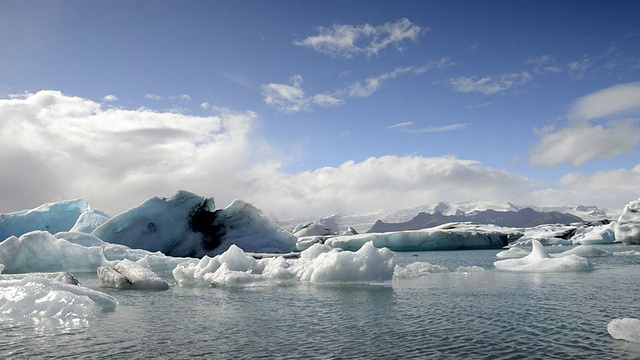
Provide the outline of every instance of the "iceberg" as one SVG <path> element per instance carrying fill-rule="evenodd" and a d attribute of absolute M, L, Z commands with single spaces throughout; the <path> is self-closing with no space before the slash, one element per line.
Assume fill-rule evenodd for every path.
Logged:
<path fill-rule="evenodd" d="M 85 200 L 78 199 L 44 204 L 34 209 L 20 211 L 16 212 L 0 214 L 0 241 L 12 236 L 18 237 L 29 232 L 37 230 L 47 231 L 53 233 L 70 230 L 74 225 L 81 214 L 89 210 L 89 205 Z"/>
<path fill-rule="evenodd" d="M 170 287 L 165 281 L 152 271 L 141 265 L 125 259 L 117 264 L 113 267 L 98 267 L 97 274 L 103 287 L 122 289 L 155 290 L 166 290 Z"/>
<path fill-rule="evenodd" d="M 39 277 L 30 276 L 17 280 L 0 280 L 0 321 L 9 321 L 15 324 L 21 324 L 35 326 L 39 328 L 50 328 L 75 329 L 88 326 L 90 322 L 98 313 L 112 310 L 119 304 L 116 299 L 106 294 L 80 286 L 67 284 Z"/>
<path fill-rule="evenodd" d="M 202 257 L 206 255 L 212 256 L 225 252 L 233 243 L 246 251 L 257 252 L 290 252 L 295 244 L 295 238 L 292 234 L 280 230 L 276 224 L 265 217 L 260 210 L 245 202 L 236 200 L 225 209 L 215 210 L 214 198 L 206 198 L 184 191 L 178 191 L 168 198 L 154 197 L 133 208 L 115 216 L 94 230 L 92 234 L 106 242 L 155 252 L 159 251 L 167 255 L 179 257 Z"/>
<path fill-rule="evenodd" d="M 11 273 L 46 272 L 66 271 L 73 272 L 94 271 L 97 267 L 110 264 L 104 256 L 103 249 L 99 247 L 86 247 L 72 243 L 63 239 L 59 239 L 45 231 L 35 231 L 23 235 L 19 238 L 12 236 L 0 243 L 0 262 L 5 266 L 4 272 Z"/>
<path fill-rule="evenodd" d="M 359 234 L 348 236 L 339 236 L 328 238 L 325 242 L 327 246 L 349 250 L 356 250 L 371 241 L 375 247 L 380 248 L 386 247 L 393 251 L 413 251 L 446 250 L 493 249 L 498 249 L 508 245 L 509 241 L 519 238 L 523 234 L 515 230 L 491 225 L 480 225 L 468 223 L 451 223 L 432 228 L 417 230 L 409 230 L 396 232 Z"/>
<path fill-rule="evenodd" d="M 628 203 L 624 208 L 623 212 L 613 226 L 616 240 L 629 245 L 640 245 L 640 199 Z"/>
<path fill-rule="evenodd" d="M 609 322 L 607 329 L 608 333 L 615 339 L 619 339 L 624 340 L 631 342 L 640 343 L 640 319 L 630 318 L 623 318 L 619 319 L 615 319 Z"/>
<path fill-rule="evenodd" d="M 496 258 L 497 257 L 501 259 L 510 259 L 521 258 L 526 256 L 530 254 L 530 251 L 528 251 L 519 247 L 512 247 L 512 248 L 500 252 L 496 254 Z"/>
<path fill-rule="evenodd" d="M 530 254 L 522 258 L 501 260 L 494 262 L 494 266 L 499 269 L 515 271 L 542 272 L 556 272 L 579 271 L 586 271 L 592 268 L 591 263 L 585 258 L 572 254 L 566 256 L 553 258 L 548 254 L 544 247 L 539 241 L 534 239 L 532 243 L 533 248 Z"/>
<path fill-rule="evenodd" d="M 378 249 L 374 247 L 372 243 L 367 243 L 360 249 L 354 252 L 331 248 L 321 244 L 316 244 L 301 253 L 299 259 L 286 259 L 282 257 L 265 258 L 257 260 L 246 254 L 242 249 L 233 245 L 223 254 L 213 257 L 205 256 L 196 263 L 178 265 L 173 271 L 173 275 L 177 283 L 181 285 L 247 286 L 269 283 L 279 283 L 289 281 L 302 281 L 316 284 L 329 283 L 382 283 L 391 281 L 396 263 L 395 254 L 387 248 Z"/>
<path fill-rule="evenodd" d="M 575 255 L 586 258 L 593 257 L 611 256 L 613 254 L 608 251 L 594 246 L 588 245 L 580 245 L 574 248 L 563 252 L 556 255 L 556 257 L 563 257 L 571 255 Z"/>
<path fill-rule="evenodd" d="M 298 237 L 320 236 L 329 235 L 333 235 L 334 231 L 325 225 L 321 223 L 315 222 L 308 222 L 306 223 L 300 224 L 295 227 L 292 232 L 294 236 Z"/>
<path fill-rule="evenodd" d="M 465 274 L 477 272 L 483 272 L 484 268 L 478 266 L 462 267 L 451 269 L 443 266 L 435 265 L 425 262 L 415 262 L 403 267 L 397 266 L 394 272 L 394 277 L 399 278 L 411 278 L 434 274 L 452 273 L 455 274 Z"/>

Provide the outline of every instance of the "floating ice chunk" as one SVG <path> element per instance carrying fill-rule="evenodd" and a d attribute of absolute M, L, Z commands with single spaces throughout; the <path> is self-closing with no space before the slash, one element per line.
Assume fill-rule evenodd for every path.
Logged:
<path fill-rule="evenodd" d="M 109 287 L 119 289 L 133 289 L 156 290 L 166 290 L 170 287 L 165 281 L 152 271 L 134 262 L 125 259 L 117 264 L 115 267 L 98 267 L 97 273 L 103 287 Z"/>
<path fill-rule="evenodd" d="M 508 259 L 521 258 L 526 256 L 530 254 L 530 251 L 528 251 L 519 247 L 512 247 L 512 248 L 500 252 L 496 254 L 496 257 L 503 259 Z"/>
<path fill-rule="evenodd" d="M 44 278 L 50 280 L 72 285 L 80 285 L 79 281 L 76 276 L 71 273 L 67 272 L 50 272 L 42 273 L 32 272 L 34 273 L 18 274 L 0 274 L 0 281 L 5 280 L 19 280 L 23 279 L 27 277 L 33 277 Z"/>
<path fill-rule="evenodd" d="M 330 235 L 334 234 L 334 231 L 323 224 L 316 222 L 308 222 L 306 223 L 297 225 L 292 232 L 294 236 L 298 237 L 321 236 Z"/>
<path fill-rule="evenodd" d="M 81 232 L 89 234 L 93 232 L 97 228 L 111 218 L 108 215 L 102 212 L 93 210 L 95 211 L 86 211 L 81 214 L 78 218 L 73 226 L 69 231 L 74 232 Z"/>
<path fill-rule="evenodd" d="M 0 280 L 0 321 L 10 321 L 17 324 L 33 325 L 39 328 L 51 328 L 74 329 L 88 326 L 91 320 L 100 312 L 113 310 L 117 306 L 118 302 L 115 298 L 103 293 L 80 286 L 66 284 L 51 280 L 37 277 L 26 277 L 19 280 Z"/>
<path fill-rule="evenodd" d="M 0 242 L 12 235 L 18 237 L 29 232 L 37 230 L 47 231 L 54 233 L 71 229 L 80 215 L 84 212 L 89 210 L 89 206 L 87 202 L 83 200 L 78 199 L 44 204 L 34 209 L 8 213 L 0 214 Z"/>
<path fill-rule="evenodd" d="M 615 235 L 613 230 L 610 224 L 606 225 L 596 226 L 587 226 L 577 229 L 576 233 L 571 239 L 574 244 L 588 245 L 601 244 L 609 244 L 613 243 L 615 239 Z"/>
<path fill-rule="evenodd" d="M 507 259 L 494 262 L 494 266 L 501 269 L 516 271 L 543 272 L 586 271 L 591 269 L 591 263 L 586 259 L 576 255 L 570 255 L 558 258 L 552 258 L 537 239 L 532 241 L 533 248 L 531 254 L 519 259 Z"/>
<path fill-rule="evenodd" d="M 103 249 L 99 247 L 86 247 L 72 243 L 66 240 L 56 238 L 48 232 L 40 231 L 35 231 L 23 235 L 19 238 L 13 236 L 0 243 L 0 261 L 5 267 L 4 272 L 9 273 L 47 272 L 64 271 L 76 272 L 93 271 L 98 267 L 110 264 L 104 256 Z"/>
<path fill-rule="evenodd" d="M 619 339 L 637 343 L 640 343 L 640 319 L 630 318 L 623 318 L 619 319 L 615 319 L 610 322 L 607 327 L 607 330 L 611 336 L 615 339 Z"/>
<path fill-rule="evenodd" d="M 299 273 L 301 280 L 313 283 L 363 283 L 386 282 L 392 279 L 394 270 L 396 263 L 396 258 L 393 252 L 386 248 L 377 249 L 372 242 L 365 243 L 357 252 L 339 251 L 336 249 L 319 254 L 304 270 Z"/>
<path fill-rule="evenodd" d="M 427 229 L 380 233 L 371 233 L 346 236 L 338 236 L 327 239 L 325 243 L 332 247 L 355 251 L 368 242 L 373 242 L 374 246 L 378 248 L 386 247 L 394 251 L 457 250 L 470 249 L 499 249 L 509 244 L 510 239 L 515 239 L 521 236 L 520 232 L 511 229 L 498 227 L 493 225 L 480 225 L 468 223 L 451 223 Z"/>
<path fill-rule="evenodd" d="M 615 239 L 624 243 L 634 245 L 640 244 L 640 198 L 627 204 L 624 209 L 623 212 L 613 227 L 615 234 Z"/>
<path fill-rule="evenodd" d="M 4 269 L 6 267 L 4 265 L 0 263 L 0 272 L 1 274 Z"/>
<path fill-rule="evenodd" d="M 593 246 L 587 245 L 581 245 L 574 248 L 561 253 L 556 255 L 556 257 L 563 257 L 571 255 L 575 255 L 586 258 L 591 257 L 595 257 L 610 256 L 613 254 L 606 250 L 598 248 Z"/>
<path fill-rule="evenodd" d="M 213 258 L 205 256 L 196 263 L 187 263 L 178 265 L 173 271 L 173 275 L 179 285 L 196 284 L 208 284 L 220 286 L 240 285 L 245 286 L 268 283 L 299 280 L 314 283 L 363 283 L 386 282 L 391 280 L 395 266 L 395 254 L 386 248 L 376 249 L 373 244 L 369 243 L 356 252 L 344 251 L 333 249 L 325 245 L 317 244 L 302 252 L 299 259 L 285 259 L 284 257 L 266 258 L 257 261 L 243 252 L 240 248 L 233 246 L 226 252 Z"/>
<path fill-rule="evenodd" d="M 478 266 L 460 267 L 454 269 L 450 269 L 446 267 L 435 265 L 425 262 L 415 262 L 405 266 L 407 267 L 396 266 L 394 273 L 394 277 L 399 278 L 411 278 L 434 274 L 452 273 L 459 274 L 465 274 L 484 271 L 484 268 Z"/>

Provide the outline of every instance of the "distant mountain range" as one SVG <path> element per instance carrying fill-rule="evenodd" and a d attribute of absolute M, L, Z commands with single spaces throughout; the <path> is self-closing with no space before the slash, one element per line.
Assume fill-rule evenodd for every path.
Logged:
<path fill-rule="evenodd" d="M 409 221 L 396 223 L 377 220 L 367 233 L 379 233 L 395 231 L 411 230 L 415 230 L 434 227 L 443 224 L 453 222 L 471 222 L 479 224 L 492 224 L 504 227 L 534 227 L 543 224 L 566 224 L 585 221 L 582 218 L 568 213 L 562 213 L 555 211 L 541 212 L 528 208 L 517 210 L 498 211 L 491 209 L 477 211 L 467 214 L 460 210 L 452 215 L 444 215 L 436 206 L 436 212 L 432 214 L 423 212 L 419 213 Z"/>

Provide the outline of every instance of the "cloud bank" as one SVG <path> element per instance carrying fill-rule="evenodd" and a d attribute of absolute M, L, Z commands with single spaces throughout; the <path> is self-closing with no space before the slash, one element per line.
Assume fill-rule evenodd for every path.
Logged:
<path fill-rule="evenodd" d="M 572 173 L 561 180 L 559 190 L 543 189 L 533 180 L 504 170 L 491 168 L 479 162 L 451 157 L 391 156 L 373 157 L 360 162 L 349 161 L 337 167 L 326 167 L 294 174 L 283 171 L 283 161 L 272 156 L 271 145 L 254 137 L 252 130 L 259 118 L 252 112 L 235 113 L 222 110 L 215 116 L 193 116 L 168 112 L 114 108 L 83 98 L 64 95 L 56 91 L 42 91 L 0 101 L 0 141 L 0 213 L 35 207 L 45 202 L 84 197 L 94 208 L 115 214 L 156 195 L 168 196 L 179 188 L 215 198 L 219 207 L 227 206 L 235 197 L 251 202 L 269 214 L 281 218 L 317 218 L 338 211 L 345 213 L 362 213 L 448 201 L 509 201 L 520 204 L 549 205 L 584 203 L 620 207 L 637 196 L 639 181 L 628 182 L 640 176 L 640 168 L 590 176 Z M 600 191 L 605 184 L 616 192 Z M 436 129 L 442 131 L 463 127 L 455 124 L 451 129 Z"/>

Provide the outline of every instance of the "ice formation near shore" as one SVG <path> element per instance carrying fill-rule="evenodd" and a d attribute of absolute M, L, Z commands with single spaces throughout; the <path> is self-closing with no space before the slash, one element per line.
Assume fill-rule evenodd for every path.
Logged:
<path fill-rule="evenodd" d="M 173 276 L 179 285 L 200 284 L 223 286 L 243 286 L 267 283 L 289 281 L 304 281 L 312 283 L 378 283 L 391 281 L 396 263 L 395 254 L 387 248 L 378 249 L 374 247 L 372 243 L 367 243 L 356 252 L 333 249 L 326 245 L 316 244 L 302 252 L 299 259 L 287 260 L 281 257 L 256 260 L 244 253 L 240 248 L 233 246 L 226 252 L 213 258 L 205 256 L 197 263 L 178 265 L 173 271 Z"/>
<path fill-rule="evenodd" d="M 541 272 L 556 272 L 579 271 L 586 271 L 592 268 L 591 263 L 585 258 L 571 254 L 560 257 L 551 257 L 538 240 L 533 240 L 532 243 L 533 248 L 530 254 L 525 257 L 501 260 L 494 262 L 494 266 L 499 269 L 514 271 Z"/>

